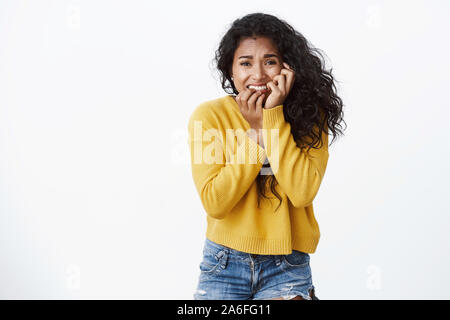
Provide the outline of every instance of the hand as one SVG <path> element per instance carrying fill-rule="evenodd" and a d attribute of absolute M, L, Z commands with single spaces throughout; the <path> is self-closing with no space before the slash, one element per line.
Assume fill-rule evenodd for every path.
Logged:
<path fill-rule="evenodd" d="M 281 70 L 280 74 L 274 77 L 273 80 L 268 82 L 267 85 L 271 92 L 267 98 L 264 108 L 266 109 L 270 109 L 283 104 L 291 89 L 294 83 L 294 77 L 295 73 L 286 62 L 282 64 L 286 67 Z"/>
<path fill-rule="evenodd" d="M 248 89 L 247 89 L 239 93 L 236 97 L 236 101 L 238 104 L 241 112 L 243 116 L 247 121 L 252 129 L 261 129 L 263 124 L 262 104 L 264 99 L 265 94 L 258 91 L 254 89 Z"/>

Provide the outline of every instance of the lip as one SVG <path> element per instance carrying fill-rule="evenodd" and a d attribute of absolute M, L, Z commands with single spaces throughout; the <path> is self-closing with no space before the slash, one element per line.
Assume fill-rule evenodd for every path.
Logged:
<path fill-rule="evenodd" d="M 250 84 L 246 87 L 248 88 L 250 86 L 266 86 L 266 88 L 267 89 L 259 90 L 261 93 L 268 93 L 270 92 L 270 88 L 269 87 L 268 88 L 266 83 L 265 83 L 262 83 L 258 84 Z"/>
<path fill-rule="evenodd" d="M 254 84 L 250 84 L 246 86 L 249 87 L 250 85 L 255 86 L 264 86 L 262 85 L 266 86 L 266 83 L 258 83 Z"/>

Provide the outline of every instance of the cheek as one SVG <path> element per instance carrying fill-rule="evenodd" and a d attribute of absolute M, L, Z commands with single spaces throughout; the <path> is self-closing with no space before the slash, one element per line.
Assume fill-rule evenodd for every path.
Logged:
<path fill-rule="evenodd" d="M 239 75 L 235 75 L 234 78 L 234 85 L 239 92 L 246 89 L 245 88 L 246 79 Z"/>
<path fill-rule="evenodd" d="M 281 68 L 275 68 L 270 71 L 270 76 L 273 81 L 273 78 L 281 73 Z"/>

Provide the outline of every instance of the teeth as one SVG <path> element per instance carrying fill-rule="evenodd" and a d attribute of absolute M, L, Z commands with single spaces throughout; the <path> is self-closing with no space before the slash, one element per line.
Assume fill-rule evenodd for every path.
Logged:
<path fill-rule="evenodd" d="M 263 90 L 267 89 L 267 86 L 255 86 L 249 85 L 248 87 L 251 89 L 259 90 Z"/>

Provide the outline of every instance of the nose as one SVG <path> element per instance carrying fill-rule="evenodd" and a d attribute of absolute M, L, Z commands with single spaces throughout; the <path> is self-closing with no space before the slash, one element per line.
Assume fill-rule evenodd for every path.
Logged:
<path fill-rule="evenodd" d="M 262 68 L 259 64 L 255 64 L 253 75 L 255 82 L 260 81 L 264 79 L 266 75 L 265 76 L 265 71 L 263 67 Z"/>

